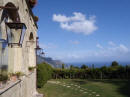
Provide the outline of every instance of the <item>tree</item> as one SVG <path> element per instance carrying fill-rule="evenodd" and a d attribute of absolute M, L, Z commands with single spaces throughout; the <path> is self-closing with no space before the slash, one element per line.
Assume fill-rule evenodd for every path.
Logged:
<path fill-rule="evenodd" d="M 88 65 L 87 67 L 84 63 L 81 67 L 81 69 L 87 69 L 88 67 Z"/>
<path fill-rule="evenodd" d="M 62 64 L 62 69 L 66 68 L 65 67 L 65 64 Z"/>
<path fill-rule="evenodd" d="M 96 68 L 95 67 L 94 63 L 93 65 L 92 63 L 92 69 Z"/>
<path fill-rule="evenodd" d="M 52 78 L 53 69 L 52 68 L 49 64 L 45 63 L 40 63 L 42 64 L 38 64 L 37 67 L 37 87 L 40 88 L 44 86 L 44 85 L 48 80 Z"/>
<path fill-rule="evenodd" d="M 116 67 L 120 65 L 119 64 L 117 61 L 113 61 L 111 65 L 112 67 Z"/>
<path fill-rule="evenodd" d="M 79 69 L 80 69 L 78 66 L 70 65 L 70 70 Z"/>
<path fill-rule="evenodd" d="M 74 69 L 80 69 L 80 67 L 76 66 L 74 66 Z"/>
<path fill-rule="evenodd" d="M 71 70 L 75 67 L 73 65 L 70 65 L 70 70 Z"/>

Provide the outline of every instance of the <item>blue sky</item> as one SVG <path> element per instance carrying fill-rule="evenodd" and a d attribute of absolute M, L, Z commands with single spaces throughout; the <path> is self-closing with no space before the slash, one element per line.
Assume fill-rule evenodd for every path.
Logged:
<path fill-rule="evenodd" d="M 116 61 L 128 62 L 130 57 L 130 8 L 129 3 L 130 5 L 130 0 L 38 0 L 38 4 L 33 10 L 35 14 L 35 15 L 39 16 L 39 20 L 38 24 L 39 28 L 38 33 L 40 39 L 39 39 L 41 47 L 43 48 L 47 56 L 51 57 L 55 59 L 59 59 L 65 62 L 100 62 L 118 60 Z"/>

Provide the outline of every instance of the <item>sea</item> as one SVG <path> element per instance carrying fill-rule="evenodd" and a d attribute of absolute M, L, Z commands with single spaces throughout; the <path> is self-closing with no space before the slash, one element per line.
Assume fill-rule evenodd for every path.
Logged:
<path fill-rule="evenodd" d="M 111 66 L 112 62 L 71 62 L 69 63 L 65 63 L 67 66 L 68 67 L 71 65 L 75 66 L 80 67 L 84 64 L 88 66 L 88 67 L 92 67 L 93 63 L 95 68 L 99 68 L 103 66 Z M 130 67 L 130 62 L 118 62 L 120 66 L 121 65 L 124 66 L 129 65 Z"/>

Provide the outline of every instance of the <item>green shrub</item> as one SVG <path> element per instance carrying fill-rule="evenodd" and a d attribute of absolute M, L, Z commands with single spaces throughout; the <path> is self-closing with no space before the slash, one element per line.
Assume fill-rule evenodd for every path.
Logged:
<path fill-rule="evenodd" d="M 43 64 L 38 64 L 37 69 L 37 87 L 40 88 L 44 86 L 44 85 L 47 81 L 48 80 L 52 78 L 52 74 L 53 70 L 51 66 L 50 65 L 46 63 L 41 63 Z"/>

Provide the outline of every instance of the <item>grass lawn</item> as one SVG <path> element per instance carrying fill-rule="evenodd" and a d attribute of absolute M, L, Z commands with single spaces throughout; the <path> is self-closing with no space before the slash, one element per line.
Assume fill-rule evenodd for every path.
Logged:
<path fill-rule="evenodd" d="M 80 80 L 77 79 L 73 80 L 52 80 L 48 81 L 48 83 L 42 88 L 37 90 L 39 91 L 39 92 L 44 94 L 44 97 L 130 97 L 130 81 L 126 80 Z"/>

